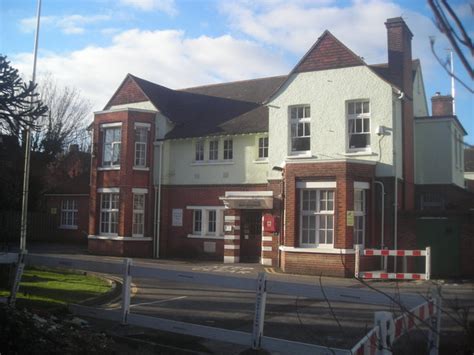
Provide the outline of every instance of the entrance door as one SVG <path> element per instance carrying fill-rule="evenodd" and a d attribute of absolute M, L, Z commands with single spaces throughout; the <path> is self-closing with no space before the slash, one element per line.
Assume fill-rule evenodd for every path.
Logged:
<path fill-rule="evenodd" d="M 253 210 L 243 210 L 241 214 L 240 237 L 240 258 L 242 262 L 259 262 L 261 254 L 262 226 L 262 216 L 261 211 Z"/>

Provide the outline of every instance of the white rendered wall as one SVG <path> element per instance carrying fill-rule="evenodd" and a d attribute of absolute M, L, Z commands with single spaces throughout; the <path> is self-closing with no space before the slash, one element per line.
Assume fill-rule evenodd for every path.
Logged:
<path fill-rule="evenodd" d="M 393 176 L 393 144 L 391 135 L 383 138 L 379 145 L 380 137 L 375 134 L 376 127 L 380 125 L 393 129 L 393 122 L 392 103 L 394 99 L 392 87 L 365 66 L 301 73 L 295 74 L 273 99 L 269 104 L 269 125 L 270 167 L 280 165 L 287 160 L 291 159 L 289 144 L 289 106 L 307 104 L 311 105 L 311 157 L 307 160 L 335 160 L 354 159 L 378 162 L 376 172 L 378 176 Z M 371 151 L 367 153 L 360 153 L 350 154 L 347 150 L 347 135 L 346 100 L 369 99 L 371 110 Z M 278 172 L 270 171 L 270 178 L 278 178 L 282 175 Z"/>
<path fill-rule="evenodd" d="M 267 184 L 267 173 L 269 169 L 268 161 L 261 161 L 257 159 L 258 151 L 258 137 L 262 135 L 252 134 L 247 135 L 212 137 L 220 140 L 219 145 L 219 158 L 217 162 L 213 161 L 208 161 L 209 151 L 209 137 L 204 139 L 204 162 L 195 162 L 195 147 L 196 139 L 191 139 L 169 140 L 165 141 L 163 179 L 164 184 L 180 185 L 213 184 L 217 185 L 222 184 Z M 223 160 L 223 140 L 228 138 L 233 138 L 233 159 L 230 161 Z"/>
<path fill-rule="evenodd" d="M 431 119 L 415 120 L 415 157 L 416 161 L 415 170 L 415 184 L 449 184 L 453 183 L 453 166 L 454 148 L 451 136 L 451 122 L 448 120 Z"/>

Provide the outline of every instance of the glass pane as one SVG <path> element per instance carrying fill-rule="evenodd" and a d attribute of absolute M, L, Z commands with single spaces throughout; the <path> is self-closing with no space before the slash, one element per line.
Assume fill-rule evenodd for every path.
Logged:
<path fill-rule="evenodd" d="M 308 118 L 310 117 L 310 108 L 311 107 L 307 106 L 305 108 L 305 116 L 303 117 Z"/>
<path fill-rule="evenodd" d="M 121 141 L 121 128 L 115 128 L 114 131 L 114 141 L 119 142 Z"/>
<path fill-rule="evenodd" d="M 297 117 L 299 118 L 303 118 L 304 116 L 303 117 L 304 113 L 303 112 L 304 108 L 302 107 L 298 107 L 298 112 Z"/>
<path fill-rule="evenodd" d="M 367 118 L 363 120 L 364 122 L 364 132 L 370 132 L 370 119 Z"/>
<path fill-rule="evenodd" d="M 297 136 L 300 137 L 304 136 L 305 135 L 304 132 L 304 123 L 298 123 L 298 129 Z"/>
<path fill-rule="evenodd" d="M 364 102 L 363 103 L 363 111 L 364 113 L 368 113 L 370 112 L 369 109 L 369 103 L 370 102 L 366 101 Z"/>
<path fill-rule="evenodd" d="M 349 104 L 348 102 L 348 114 L 354 114 L 355 112 L 355 106 L 354 102 L 350 102 Z"/>
<path fill-rule="evenodd" d="M 354 120 L 356 121 L 356 125 L 355 132 L 359 133 L 362 132 L 362 120 L 360 119 L 356 119 L 358 120 Z"/>
<path fill-rule="evenodd" d="M 333 242 L 333 232 L 332 230 L 328 230 L 326 233 L 326 241 L 328 244 L 332 244 Z"/>
<path fill-rule="evenodd" d="M 308 211 L 309 209 L 309 199 L 310 201 L 309 191 L 307 190 L 303 190 L 302 197 L 302 210 L 304 211 Z"/>
<path fill-rule="evenodd" d="M 310 123 L 308 122 L 306 123 L 305 124 L 305 136 L 310 136 Z"/>
<path fill-rule="evenodd" d="M 291 113 L 291 117 L 292 119 L 296 119 L 297 117 L 297 108 L 295 107 L 293 107 L 290 109 Z"/>
<path fill-rule="evenodd" d="M 327 217 L 327 229 L 334 229 L 334 216 L 330 215 L 328 216 Z"/>
<path fill-rule="evenodd" d="M 362 106 L 361 102 L 356 102 L 355 105 L 356 110 L 356 114 L 358 114 L 362 113 Z"/>
<path fill-rule="evenodd" d="M 322 229 L 326 229 L 326 217 L 324 216 L 320 216 L 320 227 L 319 225 L 320 230 Z"/>
<path fill-rule="evenodd" d="M 317 201 L 316 196 L 317 191 L 313 190 L 311 191 L 310 192 L 310 199 L 309 210 L 312 211 L 316 211 L 316 205 Z"/>

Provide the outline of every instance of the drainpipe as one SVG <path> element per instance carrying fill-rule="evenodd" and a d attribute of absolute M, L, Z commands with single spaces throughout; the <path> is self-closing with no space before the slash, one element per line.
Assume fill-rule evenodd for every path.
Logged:
<path fill-rule="evenodd" d="M 397 136 L 397 122 L 394 122 L 393 133 L 393 155 L 394 177 L 395 177 L 394 182 L 394 249 L 397 250 L 398 248 L 398 181 L 397 156 L 396 152 Z M 405 94 L 400 89 L 398 92 L 398 100 L 403 101 Z M 394 256 L 394 272 L 398 271 L 397 270 L 397 260 Z M 401 120 L 403 118 L 401 112 Z"/>
<path fill-rule="evenodd" d="M 374 181 L 374 184 L 378 184 L 381 188 L 381 234 L 380 249 L 382 250 L 384 247 L 384 201 L 385 193 L 384 184 L 380 181 Z M 381 256 L 381 266 L 385 271 L 384 264 L 384 256 Z"/>
<path fill-rule="evenodd" d="M 161 193 L 162 173 L 162 169 L 163 163 L 162 165 L 163 155 L 163 142 L 156 142 L 155 144 L 159 149 L 158 180 L 156 184 L 156 181 L 154 186 L 155 192 L 155 213 L 154 234 L 154 238 L 155 242 L 154 249 L 154 258 L 159 258 L 160 244 L 160 228 L 161 222 L 160 224 L 161 217 L 160 219 L 161 213 Z"/>

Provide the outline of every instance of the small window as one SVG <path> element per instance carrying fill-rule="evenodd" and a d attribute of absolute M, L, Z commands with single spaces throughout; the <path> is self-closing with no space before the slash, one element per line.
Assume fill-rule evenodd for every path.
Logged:
<path fill-rule="evenodd" d="M 224 143 L 223 152 L 224 156 L 224 160 L 232 160 L 233 158 L 233 140 L 231 139 L 227 139 L 222 143 Z"/>
<path fill-rule="evenodd" d="M 269 142 L 268 137 L 260 137 L 258 140 L 258 157 L 259 159 L 263 159 L 268 158 L 268 144 Z"/>
<path fill-rule="evenodd" d="M 204 142 L 201 140 L 200 140 L 196 142 L 195 147 L 195 161 L 203 161 L 204 159 Z"/>
<path fill-rule="evenodd" d="M 78 213 L 77 200 L 63 200 L 61 204 L 61 227 L 66 228 L 77 228 L 78 222 Z"/>
<path fill-rule="evenodd" d="M 193 233 L 196 234 L 201 234 L 202 230 L 202 210 L 194 210 L 193 213 Z"/>
<path fill-rule="evenodd" d="M 116 167 L 120 166 L 120 161 L 121 139 L 121 127 L 116 127 L 112 128 L 105 128 L 103 131 L 104 142 L 103 145 L 103 167 Z"/>
<path fill-rule="evenodd" d="M 146 167 L 146 155 L 147 147 L 148 129 L 145 127 L 137 127 L 135 130 L 135 161 L 134 163 L 135 167 Z"/>
<path fill-rule="evenodd" d="M 218 152 L 219 140 L 211 140 L 209 143 L 209 160 L 218 160 Z"/>
<path fill-rule="evenodd" d="M 100 226 L 100 233 L 107 235 L 116 235 L 118 230 L 119 206 L 119 194 L 115 193 L 101 193 Z"/>
<path fill-rule="evenodd" d="M 354 245 L 358 245 L 363 246 L 365 245 L 366 213 L 366 191 L 362 189 L 355 189 L 354 192 Z"/>
<path fill-rule="evenodd" d="M 133 209 L 132 232 L 132 237 L 144 237 L 144 227 L 145 205 L 145 194 L 133 194 Z"/>
<path fill-rule="evenodd" d="M 216 210 L 209 210 L 208 213 L 208 232 L 210 233 L 214 233 L 216 232 L 217 212 Z"/>
<path fill-rule="evenodd" d="M 348 131 L 349 150 L 365 149 L 370 147 L 370 106 L 368 100 L 362 101 L 358 101 L 348 102 L 347 107 Z"/>
<path fill-rule="evenodd" d="M 310 138 L 311 134 L 310 129 L 310 119 L 311 117 L 309 104 L 304 106 L 298 106 L 290 107 L 290 114 L 291 136 L 291 152 L 301 152 L 310 150 Z"/>

